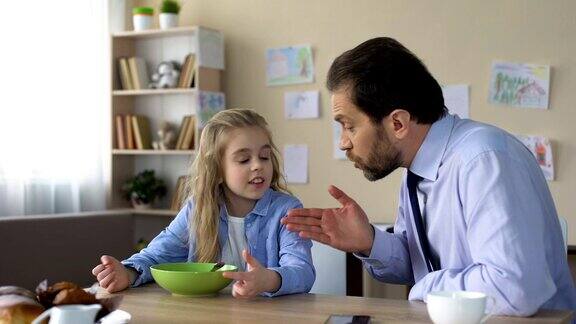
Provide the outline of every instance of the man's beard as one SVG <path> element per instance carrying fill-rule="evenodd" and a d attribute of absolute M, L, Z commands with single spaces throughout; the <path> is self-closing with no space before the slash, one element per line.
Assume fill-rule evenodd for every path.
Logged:
<path fill-rule="evenodd" d="M 378 129 L 377 134 L 377 140 L 373 142 L 373 144 L 366 162 L 355 156 L 349 151 L 346 152 L 348 159 L 356 163 L 356 164 L 363 172 L 365 177 L 370 181 L 376 181 L 385 177 L 401 166 L 400 152 L 393 147 L 383 130 Z"/>

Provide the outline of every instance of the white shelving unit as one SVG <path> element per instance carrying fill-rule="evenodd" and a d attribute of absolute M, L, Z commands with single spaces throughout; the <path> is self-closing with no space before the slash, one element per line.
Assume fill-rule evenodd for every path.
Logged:
<path fill-rule="evenodd" d="M 108 169 L 107 205 L 109 209 L 131 208 L 130 203 L 122 198 L 121 188 L 127 179 L 146 169 L 156 170 L 156 175 L 164 180 L 168 188 L 168 196 L 158 202 L 154 209 L 142 211 L 132 209 L 135 215 L 175 216 L 177 212 L 168 209 L 178 176 L 187 174 L 191 160 L 194 156 L 194 150 L 121 150 L 116 147 L 116 137 L 114 116 L 129 114 L 145 115 L 149 118 L 153 140 L 157 138 L 156 133 L 162 121 L 168 121 L 178 130 L 184 115 L 196 115 L 197 125 L 201 91 L 221 92 L 221 73 L 224 68 L 224 60 L 223 37 L 221 32 L 200 26 L 190 26 L 165 30 L 129 31 L 118 32 L 111 35 L 111 60 L 112 78 L 110 131 L 112 131 Z M 118 58 L 135 56 L 143 58 L 146 63 L 149 76 L 162 61 L 176 61 L 182 64 L 188 53 L 195 53 L 196 63 L 193 88 L 122 90 L 117 67 Z M 195 140 L 196 148 L 199 138 L 199 129 L 196 129 Z"/>

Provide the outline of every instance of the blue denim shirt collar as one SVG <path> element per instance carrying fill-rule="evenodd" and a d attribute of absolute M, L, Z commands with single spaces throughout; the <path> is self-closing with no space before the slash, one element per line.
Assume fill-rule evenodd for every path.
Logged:
<path fill-rule="evenodd" d="M 432 124 L 411 165 L 409 169 L 414 173 L 430 181 L 435 181 L 438 176 L 438 171 L 442 161 L 454 124 L 456 116 L 448 114 Z"/>
<path fill-rule="evenodd" d="M 268 212 L 269 206 L 271 201 L 271 197 L 273 190 L 269 187 L 265 192 L 263 196 L 257 201 L 253 209 L 246 217 L 248 218 L 252 214 L 260 216 L 266 216 Z M 225 221 L 227 220 L 227 215 L 228 215 L 225 203 L 221 201 L 220 206 L 220 218 Z"/>

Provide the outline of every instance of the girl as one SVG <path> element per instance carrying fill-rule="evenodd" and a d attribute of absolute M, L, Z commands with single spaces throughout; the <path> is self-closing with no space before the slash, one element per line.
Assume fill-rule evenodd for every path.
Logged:
<path fill-rule="evenodd" d="M 101 256 L 101 263 L 92 270 L 101 286 L 109 292 L 120 291 L 130 286 L 134 287 L 153 280 L 149 267 L 154 264 L 170 262 L 215 262 L 220 261 L 238 266 L 238 272 L 228 272 L 223 275 L 236 281 L 231 290 L 235 297 L 273 296 L 308 292 L 314 283 L 315 273 L 311 257 L 311 242 L 286 229 L 279 221 L 290 209 L 303 207 L 297 198 L 289 195 L 280 170 L 278 152 L 272 141 L 271 134 L 265 119 L 250 109 L 231 109 L 217 113 L 206 125 L 202 132 L 198 154 L 192 165 L 192 176 L 189 185 L 191 198 L 168 227 L 164 230 L 142 251 L 121 262 L 110 256 Z"/>

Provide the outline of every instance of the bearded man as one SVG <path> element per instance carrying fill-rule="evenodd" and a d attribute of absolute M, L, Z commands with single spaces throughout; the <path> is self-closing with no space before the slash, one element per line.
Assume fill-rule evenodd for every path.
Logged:
<path fill-rule="evenodd" d="M 371 182 L 382 179 L 398 168 L 407 168 L 401 185 L 399 202 L 393 234 L 372 227 L 362 208 L 341 190 L 331 185 L 328 192 L 341 203 L 341 208 L 320 209 L 316 208 L 294 209 L 281 221 L 289 230 L 296 231 L 302 236 L 354 254 L 361 259 L 368 272 L 376 279 L 384 282 L 412 285 L 409 300 L 426 300 L 427 294 L 433 291 L 479 291 L 491 296 L 487 311 L 496 315 L 530 316 L 541 308 L 576 310 L 576 293 L 568 265 L 557 212 L 545 178 L 535 158 L 525 146 L 513 136 L 499 128 L 448 114 L 445 107 L 441 87 L 420 60 L 396 40 L 389 38 L 374 38 L 338 56 L 328 72 L 327 86 L 331 94 L 333 117 L 343 128 L 339 146 Z"/>

